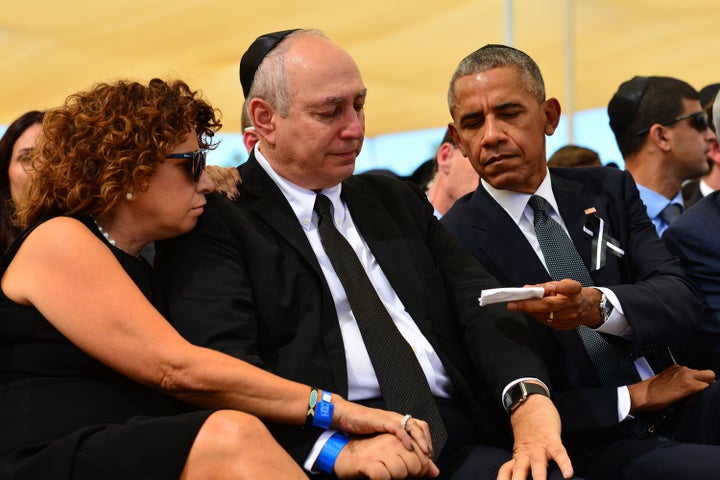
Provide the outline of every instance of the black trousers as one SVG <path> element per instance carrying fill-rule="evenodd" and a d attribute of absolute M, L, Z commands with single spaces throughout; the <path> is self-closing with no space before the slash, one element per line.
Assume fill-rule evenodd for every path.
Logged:
<path fill-rule="evenodd" d="M 677 419 L 677 427 L 673 441 L 664 442 L 657 438 L 636 439 L 630 437 L 608 443 L 589 456 L 585 456 L 581 450 L 570 452 L 575 464 L 579 468 L 577 472 L 590 480 L 606 480 L 611 479 L 632 480 L 676 480 L 681 479 L 706 480 L 716 480 L 720 478 L 720 383 L 716 382 L 687 401 Z"/>
<path fill-rule="evenodd" d="M 487 445 L 488 441 L 480 433 L 471 417 L 453 400 L 436 398 L 437 403 L 448 433 L 448 439 L 437 463 L 440 473 L 439 478 L 445 480 L 496 480 L 499 468 L 513 457 L 511 452 L 498 447 Z M 557 467 L 553 466 L 548 471 L 548 480 L 562 480 L 562 475 Z M 359 402 L 375 408 L 384 408 L 384 402 L 380 399 Z M 572 477 L 576 480 L 583 480 L 578 477 Z"/>

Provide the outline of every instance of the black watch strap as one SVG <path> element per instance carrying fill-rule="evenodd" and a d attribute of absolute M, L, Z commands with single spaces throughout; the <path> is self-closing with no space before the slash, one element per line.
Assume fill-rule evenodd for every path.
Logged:
<path fill-rule="evenodd" d="M 549 392 L 544 386 L 530 382 L 520 381 L 508 389 L 503 398 L 503 405 L 507 412 L 511 412 L 523 403 L 530 395 L 539 394 L 549 397 Z"/>

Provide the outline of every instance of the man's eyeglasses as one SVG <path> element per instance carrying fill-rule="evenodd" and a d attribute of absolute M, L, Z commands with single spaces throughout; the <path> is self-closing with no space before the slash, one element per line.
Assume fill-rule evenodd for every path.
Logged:
<path fill-rule="evenodd" d="M 664 126 L 667 126 L 686 119 L 690 119 L 690 125 L 700 132 L 705 132 L 709 125 L 709 120 L 705 112 L 701 111 L 677 117 L 673 119 L 662 122 L 654 122 L 653 124 L 657 123 Z M 649 132 L 652 126 L 648 127 L 638 131 L 637 135 L 641 136 Z"/>
<path fill-rule="evenodd" d="M 206 150 L 198 150 L 188 153 L 180 153 L 170 154 L 165 157 L 170 159 L 174 158 L 191 159 L 192 161 L 190 164 L 191 168 L 190 172 L 193 179 L 196 183 L 199 181 L 206 165 Z"/>

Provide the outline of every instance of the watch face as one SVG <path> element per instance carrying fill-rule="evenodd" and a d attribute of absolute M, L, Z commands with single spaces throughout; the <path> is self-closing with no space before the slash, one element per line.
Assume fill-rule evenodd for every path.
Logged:
<path fill-rule="evenodd" d="M 550 397 L 545 387 L 534 383 L 521 381 L 511 387 L 506 393 L 503 399 L 503 405 L 508 412 L 511 412 L 522 404 L 526 400 L 528 396 L 535 394 L 539 394 Z"/>
<path fill-rule="evenodd" d="M 520 404 L 524 401 L 527 396 L 527 391 L 525 382 L 519 382 L 512 386 L 507 392 L 504 398 L 504 405 L 507 411 L 510 412 Z"/>
<path fill-rule="evenodd" d="M 611 314 L 614 308 L 612 304 L 608 301 L 607 300 L 603 303 L 602 307 L 603 317 L 603 321 L 607 321 L 607 320 Z"/>
<path fill-rule="evenodd" d="M 605 323 L 608 319 L 612 312 L 614 307 L 611 302 L 610 303 L 605 295 L 606 294 L 602 294 L 601 300 L 599 306 L 601 323 Z"/>

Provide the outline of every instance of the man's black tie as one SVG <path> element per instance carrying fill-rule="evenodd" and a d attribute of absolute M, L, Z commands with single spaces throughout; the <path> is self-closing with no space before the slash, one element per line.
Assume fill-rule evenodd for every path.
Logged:
<path fill-rule="evenodd" d="M 546 206 L 546 199 L 533 194 L 528 202 L 534 213 L 534 229 L 551 277 L 555 280 L 568 278 L 576 280 L 586 287 L 592 286 L 593 282 L 587 269 L 570 238 L 561 226 L 549 216 Z M 631 384 L 641 380 L 631 360 L 631 345 L 627 341 L 611 335 L 605 336 L 586 326 L 578 326 L 577 332 L 590 358 L 602 386 L 618 386 Z"/>
<path fill-rule="evenodd" d="M 675 203 L 670 203 L 661 211 L 659 215 L 667 225 L 671 224 L 681 215 L 682 211 L 682 207 Z"/>
<path fill-rule="evenodd" d="M 341 282 L 356 320 L 375 372 L 383 398 L 388 409 L 427 421 L 429 425 L 433 444 L 434 460 L 438 457 L 447 439 L 447 432 L 425 375 L 410 345 L 401 334 L 384 306 L 360 262 L 355 251 L 340 232 L 335 227 L 331 210 L 331 201 L 324 195 L 318 193 L 314 207 L 319 217 L 318 229 L 323 247 L 331 262 L 333 267 Z"/>

